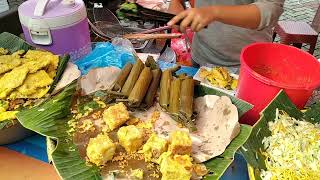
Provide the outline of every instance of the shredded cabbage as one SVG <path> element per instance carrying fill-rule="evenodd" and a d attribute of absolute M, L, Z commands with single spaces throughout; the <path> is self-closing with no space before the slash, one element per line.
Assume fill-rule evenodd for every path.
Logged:
<path fill-rule="evenodd" d="M 277 110 L 275 121 L 268 123 L 272 135 L 264 138 L 262 142 L 265 150 L 262 154 L 266 156 L 265 164 L 266 163 L 267 170 L 261 172 L 261 178 L 264 180 L 309 180 L 320 179 L 320 128 L 319 124 L 313 124 L 309 122 L 297 120 L 289 116 L 285 112 Z"/>

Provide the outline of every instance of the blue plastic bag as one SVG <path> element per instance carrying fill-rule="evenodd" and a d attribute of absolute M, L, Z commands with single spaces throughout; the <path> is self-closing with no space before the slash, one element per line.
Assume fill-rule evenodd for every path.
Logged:
<path fill-rule="evenodd" d="M 176 72 L 176 74 L 181 74 L 185 73 L 189 76 L 193 77 L 197 72 L 198 70 L 197 68 L 185 66 L 181 66 L 181 69 Z M 158 61 L 158 64 L 161 70 L 164 71 L 166 69 L 174 67 L 177 64 L 171 63 L 170 63 L 162 61 Z"/>
<path fill-rule="evenodd" d="M 102 43 L 97 43 L 92 52 L 83 58 L 75 62 L 75 63 L 81 71 L 82 75 L 86 75 L 91 69 L 103 67 L 114 66 L 120 68 L 122 68 L 127 62 L 135 63 L 135 58 L 132 53 L 122 47 L 116 46 L 108 42 L 104 42 Z"/>

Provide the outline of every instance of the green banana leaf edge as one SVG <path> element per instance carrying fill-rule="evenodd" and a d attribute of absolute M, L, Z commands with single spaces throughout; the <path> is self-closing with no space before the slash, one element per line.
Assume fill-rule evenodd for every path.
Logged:
<path fill-rule="evenodd" d="M 273 100 L 261 113 L 259 121 L 253 126 L 252 131 L 250 136 L 246 142 L 240 150 L 242 154 L 246 160 L 249 166 L 253 169 L 253 173 L 255 180 L 261 180 L 260 174 L 260 170 L 262 169 L 266 170 L 265 161 L 265 157 L 261 153 L 264 149 L 262 142 L 263 138 L 272 135 L 268 127 L 268 122 L 275 120 L 276 114 L 276 109 L 282 110 L 288 113 L 288 115 L 297 119 L 304 120 L 314 123 L 319 123 L 320 119 L 320 102 L 314 105 L 304 113 L 299 110 L 291 101 L 285 92 L 282 89 L 278 94 Z"/>
<path fill-rule="evenodd" d="M 66 132 L 68 127 L 67 123 L 70 118 L 70 114 L 71 100 L 76 88 L 76 82 L 66 87 L 62 92 L 46 102 L 27 111 L 23 111 L 17 114 L 17 118 L 24 127 L 47 137 L 48 158 L 51 160 L 62 179 L 67 180 L 71 180 L 75 179 L 80 180 L 95 180 L 102 179 L 98 168 L 94 166 L 87 166 L 85 160 L 82 159 L 76 147 Z M 239 135 L 232 141 L 223 154 L 210 160 L 205 163 L 210 173 L 204 179 L 218 179 L 221 177 L 232 162 L 236 152 L 247 140 L 252 130 L 251 126 L 245 125 L 241 125 L 241 130 Z M 202 86 L 197 86 L 195 91 L 197 96 L 202 96 L 208 94 L 216 95 L 220 96 L 224 95 L 230 97 L 232 101 L 237 107 L 239 111 L 239 115 L 241 115 L 252 108 L 253 106 L 243 101 L 219 91 Z"/>
<path fill-rule="evenodd" d="M 13 53 L 19 50 L 23 50 L 27 51 L 31 49 L 35 49 L 37 48 L 33 47 L 26 42 L 24 40 L 17 36 L 7 32 L 4 32 L 0 34 L 0 47 L 4 48 L 10 51 L 10 53 Z M 69 55 L 65 55 L 58 58 L 60 58 L 56 76 L 52 84 L 48 93 L 51 93 L 54 89 L 61 78 L 64 71 L 70 58 Z M 0 122 L 0 130 L 4 128 L 10 127 L 16 124 L 17 121 L 11 120 L 5 120 Z"/>

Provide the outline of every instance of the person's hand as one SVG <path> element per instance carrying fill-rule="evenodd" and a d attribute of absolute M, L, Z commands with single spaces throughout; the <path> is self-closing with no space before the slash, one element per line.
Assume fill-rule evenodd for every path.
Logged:
<path fill-rule="evenodd" d="M 199 31 L 210 24 L 212 22 L 216 20 L 215 17 L 215 12 L 214 8 L 210 7 L 203 7 L 201 8 L 192 8 L 184 11 L 180 13 L 171 20 L 168 23 L 169 26 L 173 26 L 177 24 L 177 23 L 181 21 L 180 26 L 179 24 L 179 29 L 181 32 L 185 32 L 186 28 L 189 27 L 195 32 Z"/>

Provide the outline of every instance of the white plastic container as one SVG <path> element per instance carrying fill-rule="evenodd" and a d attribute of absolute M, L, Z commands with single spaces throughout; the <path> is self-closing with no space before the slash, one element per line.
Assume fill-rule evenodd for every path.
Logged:
<path fill-rule="evenodd" d="M 89 29 L 87 17 L 86 8 L 82 0 L 29 0 L 20 5 L 18 11 L 20 20 L 26 41 L 32 45 L 52 52 L 60 55 L 68 53 L 73 61 L 83 57 L 91 51 L 91 45 Z"/>

